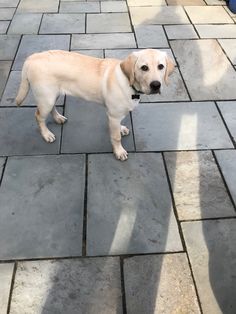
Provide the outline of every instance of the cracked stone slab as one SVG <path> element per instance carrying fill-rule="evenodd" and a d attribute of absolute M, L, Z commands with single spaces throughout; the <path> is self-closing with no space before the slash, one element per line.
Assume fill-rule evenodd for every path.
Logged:
<path fill-rule="evenodd" d="M 219 42 L 222 48 L 223 48 L 227 55 L 230 60 L 231 60 L 232 64 L 236 65 L 236 39 L 220 39 Z M 236 38 L 236 34 L 235 32 L 235 36 Z M 236 27 L 235 30 L 236 32 Z"/>
<path fill-rule="evenodd" d="M 17 13 L 43 13 L 47 12 L 50 13 L 54 12 L 58 12 L 59 0 L 49 0 L 51 1 L 45 0 L 39 0 L 41 1 L 35 0 L 21 0 L 21 1 L 17 9 Z"/>
<path fill-rule="evenodd" d="M 13 155 L 27 155 L 50 154 L 54 154 L 59 153 L 61 132 L 61 126 L 56 124 L 50 116 L 47 122 L 48 126 L 50 130 L 54 133 L 56 137 L 56 141 L 52 143 L 46 143 L 41 136 L 39 131 L 38 126 L 35 120 L 35 108 L 0 108 L 0 122 L 1 126 L 0 139 L 0 155 L 4 156 Z M 61 112 L 60 107 L 59 110 Z"/>
<path fill-rule="evenodd" d="M 86 32 L 89 33 L 108 33 L 112 32 L 116 33 L 123 32 L 132 32 L 131 28 L 130 21 L 128 13 L 101 13 L 99 14 L 87 14 L 87 21 Z"/>
<path fill-rule="evenodd" d="M 62 145 L 61 149 L 63 153 L 84 153 L 107 152 L 112 152 L 112 148 L 110 140 L 109 130 L 105 107 L 98 104 L 75 98 L 67 97 L 66 100 L 65 115 L 68 119 L 68 121 L 63 128 Z M 130 116 L 127 116 L 122 123 L 128 127 L 130 131 L 130 135 L 122 137 L 122 143 L 127 151 L 134 151 L 134 146 Z"/>
<path fill-rule="evenodd" d="M 0 303 L 1 313 L 7 313 L 8 301 L 10 293 L 11 282 L 13 273 L 14 264 L 12 263 L 8 263 L 4 264 L 0 264 L 0 283 L 1 281 L 0 290 Z"/>
<path fill-rule="evenodd" d="M 42 16 L 42 14 L 37 14 L 31 13 L 33 14 L 28 13 L 26 14 L 18 14 L 14 15 L 13 20 L 12 18 L 11 24 L 8 31 L 8 34 L 37 34 L 41 20 Z"/>
<path fill-rule="evenodd" d="M 101 12 L 127 12 L 128 10 L 126 3 L 126 1 L 111 1 L 107 0 L 109 1 L 101 1 Z"/>
<path fill-rule="evenodd" d="M 230 132 L 235 142 L 236 142 L 236 101 L 227 101 L 223 102 L 217 102 L 218 105 L 225 121 Z"/>
<path fill-rule="evenodd" d="M 10 22 L 11 21 L 0 21 L 0 34 L 6 34 L 6 32 L 9 26 Z"/>
<path fill-rule="evenodd" d="M 125 163 L 117 161 L 112 154 L 89 155 L 88 164 L 88 201 L 87 240 L 87 255 L 99 255 L 133 254 L 138 253 L 170 252 L 182 250 L 182 246 L 175 217 L 173 211 L 171 198 L 161 155 L 152 153 L 146 154 L 131 154 Z"/>
<path fill-rule="evenodd" d="M 39 33 L 41 34 L 45 34 L 50 33 L 55 34 L 60 33 L 58 34 L 69 33 L 85 33 L 85 14 L 71 14 L 62 13 L 58 14 L 44 14 L 43 17 Z"/>
<path fill-rule="evenodd" d="M 2 94 L 4 90 L 11 67 L 12 62 L 10 61 L 0 61 L 0 99 L 2 96 Z"/>
<path fill-rule="evenodd" d="M 13 60 L 15 56 L 16 51 L 20 40 L 20 36 L 16 35 L 0 35 L 0 60 L 2 61 L 7 60 Z"/>
<path fill-rule="evenodd" d="M 141 104 L 132 112 L 136 149 L 139 151 L 155 151 L 178 150 L 213 149 L 220 148 L 233 148 L 233 145 L 217 110 L 213 102 L 185 102 L 183 103 L 145 103 Z"/>
<path fill-rule="evenodd" d="M 73 34 L 72 37 L 71 48 L 72 50 L 81 49 L 103 49 L 124 48 L 136 48 L 136 44 L 135 40 L 134 35 L 133 33 L 113 33 L 111 34 L 83 34 L 77 35 Z"/>
<path fill-rule="evenodd" d="M 232 20 L 222 6 L 185 6 L 185 9 L 189 17 L 193 24 L 209 24 L 232 23 Z"/>
<path fill-rule="evenodd" d="M 122 313 L 122 302 L 120 264 L 119 259 L 115 257 L 108 257 L 110 258 L 75 259 L 43 261 L 19 262 L 16 273 L 11 305 L 11 314 L 28 313 L 68 313 L 73 314 L 82 313 L 87 314 L 91 313 L 102 314 Z"/>
<path fill-rule="evenodd" d="M 33 53 L 47 50 L 58 49 L 67 50 L 69 49 L 70 41 L 70 35 L 24 35 L 22 38 L 21 43 L 18 50 L 13 66 L 13 70 L 21 70 L 23 64 L 26 58 Z"/>
<path fill-rule="evenodd" d="M 20 85 L 21 77 L 21 71 L 11 71 L 4 91 L 0 104 L 0 106 L 16 106 L 15 101 L 16 96 Z M 23 102 L 21 106 L 35 106 L 37 105 L 34 98 L 31 88 L 26 98 Z M 64 96 L 60 96 L 55 104 L 62 107 L 64 103 Z"/>
<path fill-rule="evenodd" d="M 99 13 L 100 11 L 99 1 L 98 3 L 97 1 L 91 2 L 65 2 L 61 1 L 60 6 L 60 13 Z"/>
<path fill-rule="evenodd" d="M 177 40 L 170 43 L 178 63 L 189 92 L 193 100 L 228 100 L 236 98 L 236 91 L 235 87 L 236 81 L 236 73 L 217 41 L 209 39 L 210 40 Z M 215 66 L 219 64 L 222 66 Z"/>
<path fill-rule="evenodd" d="M 124 259 L 124 276 L 127 312 L 139 314 L 148 313 L 161 313 L 165 314 L 174 313 L 200 313 L 193 281 L 192 279 L 187 257 L 186 257 L 185 253 L 172 254 L 143 256 L 137 256 Z"/>
<path fill-rule="evenodd" d="M 155 24 L 188 24 L 190 23 L 188 18 L 185 12 L 182 7 L 161 6 L 158 6 L 154 7 L 130 7 L 130 13 L 133 25 L 141 25 L 146 24 L 150 25 Z"/>
<path fill-rule="evenodd" d="M 39 258 L 82 255 L 82 229 L 84 198 L 85 164 L 85 159 L 83 155 L 63 156 L 55 156 L 19 157 L 10 157 L 7 163 L 0 191 L 1 214 L 0 229 L 0 258 L 4 260 L 28 258 Z M 70 187 L 65 190 L 69 183 Z"/>
<path fill-rule="evenodd" d="M 234 24 L 225 24 L 221 25 L 195 25 L 196 28 L 198 33 L 200 36 L 200 38 L 235 38 L 236 36 L 236 25 Z"/>
<path fill-rule="evenodd" d="M 167 37 L 170 39 L 189 39 L 198 38 L 198 36 L 194 29 L 195 28 L 191 25 L 168 25 L 163 27 L 166 29 Z"/>
<path fill-rule="evenodd" d="M 164 153 L 172 188 L 179 219 L 181 220 L 198 219 L 236 216 L 234 208 L 228 195 L 219 171 L 212 154 L 210 151 L 200 151 L 198 152 L 180 152 Z"/>
<path fill-rule="evenodd" d="M 219 163 L 222 172 L 230 192 L 235 204 L 236 204 L 236 179 L 235 175 L 236 167 L 236 151 L 234 150 L 226 150 L 224 151 L 215 151 L 216 157 Z"/>
<path fill-rule="evenodd" d="M 236 285 L 236 271 L 235 267 L 236 261 L 236 249 L 235 245 L 236 239 L 236 219 L 225 219 L 223 220 L 215 220 L 190 222 L 186 222 L 181 224 L 191 265 L 202 307 L 203 313 L 212 313 L 217 314 L 226 313 L 230 314 L 236 311 L 235 289 Z"/>
<path fill-rule="evenodd" d="M 158 25 L 140 25 L 134 27 L 135 35 L 136 35 L 137 43 L 139 48 L 147 48 L 151 47 L 164 48 L 169 47 L 169 45 L 162 26 Z"/>
<path fill-rule="evenodd" d="M 0 20 L 11 20 L 14 14 L 15 10 L 15 8 L 0 8 Z"/>

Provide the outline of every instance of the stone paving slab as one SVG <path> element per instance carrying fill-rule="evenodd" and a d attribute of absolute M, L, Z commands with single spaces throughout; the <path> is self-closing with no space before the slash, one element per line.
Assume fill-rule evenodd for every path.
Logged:
<path fill-rule="evenodd" d="M 191 222 L 186 222 L 181 224 L 190 260 L 191 265 L 202 307 L 204 313 L 212 313 L 216 314 L 221 313 L 230 314 L 236 311 L 235 289 L 236 285 L 236 271 L 235 267 L 236 259 L 236 249 L 235 245 L 236 239 L 236 219 L 225 219 L 223 220 L 219 220 Z"/>
<path fill-rule="evenodd" d="M 236 91 L 235 87 L 236 81 L 236 73 L 220 46 L 216 40 L 177 40 L 170 43 L 178 63 L 189 92 L 193 100 L 228 100 L 236 98 Z M 221 63 L 221 66 L 215 66 Z"/>
<path fill-rule="evenodd" d="M 0 106 L 12 106 L 16 106 L 15 101 L 16 96 L 20 85 L 21 75 L 21 71 L 11 71 L 1 100 L 0 102 Z M 31 88 L 26 98 L 23 102 L 21 106 L 35 106 L 37 105 L 34 98 Z M 61 106 L 63 106 L 64 102 L 64 98 L 65 97 L 61 96 L 57 99 L 56 105 Z"/>
<path fill-rule="evenodd" d="M 236 178 L 235 173 L 236 165 L 235 160 L 236 162 L 236 151 L 234 150 L 228 150 L 223 151 L 215 151 L 216 157 L 219 163 L 222 172 L 225 179 L 230 192 L 235 204 L 236 204 Z"/>
<path fill-rule="evenodd" d="M 85 14 L 67 14 L 62 13 L 58 14 L 44 14 L 43 17 L 39 33 L 42 34 L 50 34 L 48 33 L 54 34 L 81 33 L 85 33 Z"/>
<path fill-rule="evenodd" d="M 224 24 L 222 25 L 197 25 L 195 26 L 197 30 L 197 31 L 201 38 L 236 38 L 236 25 L 234 24 Z"/>
<path fill-rule="evenodd" d="M 129 159 L 124 163 L 118 162 L 112 154 L 100 155 L 90 155 L 88 162 L 88 189 L 87 222 L 87 255 L 106 255 L 123 254 L 146 253 L 178 251 L 182 250 L 182 246 L 178 231 L 178 229 L 172 207 L 172 203 L 165 174 L 162 158 L 160 154 L 129 154 Z"/>
<path fill-rule="evenodd" d="M 101 1 L 101 12 L 127 12 L 128 10 L 127 6 L 126 1 L 111 1 L 107 0 L 109 1 Z"/>
<path fill-rule="evenodd" d="M 78 53 L 84 54 L 90 56 L 98 58 L 104 58 L 104 54 L 103 49 L 95 49 L 93 50 L 78 50 Z"/>
<path fill-rule="evenodd" d="M 156 48 L 168 48 L 169 46 L 167 39 L 162 26 L 158 25 L 138 25 L 140 26 L 135 26 L 134 29 L 138 46 L 140 48 L 151 48 L 149 47 Z"/>
<path fill-rule="evenodd" d="M 102 49 L 123 48 L 136 48 L 136 44 L 134 36 L 132 33 L 114 33 L 110 34 L 88 34 L 72 35 L 71 49 L 73 50 L 80 49 Z"/>
<path fill-rule="evenodd" d="M 203 1 L 205 0 L 166 0 L 167 4 L 170 5 L 187 5 L 190 6 L 188 5 L 198 6 L 200 5 L 203 6 L 207 4 Z"/>
<path fill-rule="evenodd" d="M 194 29 L 195 28 L 191 25 L 166 25 L 168 26 L 164 26 L 166 32 L 169 39 L 189 39 L 198 38 L 198 36 Z"/>
<path fill-rule="evenodd" d="M 188 24 L 190 23 L 188 18 L 185 12 L 182 7 L 179 7 L 158 6 L 154 7 L 130 7 L 130 12 L 131 18 L 133 25 L 154 24 Z"/>
<path fill-rule="evenodd" d="M 236 142 L 236 101 L 233 102 L 227 101 L 223 102 L 217 102 L 218 105 L 225 121 L 230 132 L 235 142 Z"/>
<path fill-rule="evenodd" d="M 122 302 L 120 278 L 120 271 L 119 258 L 104 258 L 80 259 L 53 261 L 44 261 L 22 262 L 18 264 L 12 298 L 11 309 L 11 314 L 48 313 L 54 314 L 59 313 L 68 313 L 73 314 L 82 313 L 87 314 L 91 313 L 104 314 L 122 313 Z"/>
<path fill-rule="evenodd" d="M 7 158 L 4 158 L 0 157 L 0 181 L 2 177 L 2 173 L 3 169 L 6 159 Z"/>
<path fill-rule="evenodd" d="M 21 69 L 26 58 L 30 55 L 36 52 L 44 51 L 45 50 L 58 49 L 67 50 L 69 49 L 70 41 L 70 36 L 68 35 L 24 35 L 22 38 L 13 66 L 13 70 L 21 70 Z"/>
<path fill-rule="evenodd" d="M 3 314 L 7 313 L 8 302 L 8 298 L 10 294 L 11 281 L 12 279 L 14 264 L 12 263 L 9 263 L 5 264 L 0 264 L 0 283 L 1 281 L 0 290 L 0 303 L 1 313 Z"/>
<path fill-rule="evenodd" d="M 62 144 L 61 153 L 85 153 L 108 152 L 112 152 L 112 148 L 110 140 L 109 130 L 105 107 L 98 104 L 70 97 L 66 98 L 65 116 L 69 119 L 63 128 Z M 134 151 L 134 146 L 131 122 L 129 115 L 122 123 L 130 129 L 130 135 L 122 137 L 122 143 L 127 151 Z"/>
<path fill-rule="evenodd" d="M 0 7 L 16 7 L 18 4 L 19 0 L 0 0 Z"/>
<path fill-rule="evenodd" d="M 11 20 L 14 14 L 15 10 L 15 8 L 0 8 L 0 20 Z"/>
<path fill-rule="evenodd" d="M 49 116 L 48 122 L 48 126 L 50 130 L 54 133 L 56 137 L 56 141 L 50 144 L 45 142 L 40 134 L 37 124 L 35 120 L 35 108 L 0 108 L 0 122 L 1 126 L 0 139 L 0 156 L 17 155 L 26 155 L 55 154 L 59 153 L 61 132 L 61 126 L 56 124 Z"/>
<path fill-rule="evenodd" d="M 26 14 L 18 14 L 14 15 L 13 20 L 12 18 L 11 24 L 8 31 L 8 34 L 37 34 L 38 32 L 40 23 L 42 18 L 42 14 L 37 14 L 31 13 L 33 14 L 28 13 Z"/>
<path fill-rule="evenodd" d="M 227 192 L 220 174 L 212 154 L 210 151 L 200 151 L 198 152 L 180 152 L 164 153 L 173 193 L 179 219 L 184 220 L 199 219 L 236 216 L 235 211 Z"/>
<path fill-rule="evenodd" d="M 84 198 L 85 164 L 85 159 L 83 155 L 71 156 L 61 156 L 17 157 L 9 158 L 6 167 L 0 191 L 1 214 L 0 229 L 0 259 L 4 260 L 28 258 L 39 258 L 82 255 L 82 229 Z"/>
<path fill-rule="evenodd" d="M 224 148 L 230 148 L 234 147 L 221 120 L 214 103 L 208 102 L 181 102 L 179 103 L 148 103 L 140 104 L 132 114 L 136 147 L 137 151 L 155 151 L 178 150 L 186 150 Z"/>
<path fill-rule="evenodd" d="M 6 34 L 8 28 L 10 23 L 10 21 L 0 21 L 0 34 Z"/>
<path fill-rule="evenodd" d="M 58 12 L 59 2 L 59 0 L 49 0 L 51 1 L 45 0 L 39 0 L 41 1 L 35 0 L 21 0 L 21 1 L 17 9 L 17 13 L 21 12 L 28 13 L 42 13 L 47 12 L 49 13 Z"/>
<path fill-rule="evenodd" d="M 16 35 L 0 35 L 0 59 L 1 61 L 6 60 L 13 60 L 15 56 L 15 54 L 17 50 L 20 39 L 20 36 Z"/>
<path fill-rule="evenodd" d="M 178 253 L 176 254 L 137 256 L 124 259 L 124 267 L 125 287 L 126 297 L 127 313 L 134 313 L 138 314 L 149 313 L 161 313 L 165 314 L 174 313 L 200 313 L 195 290 L 189 267 L 187 258 L 185 254 Z"/>
<path fill-rule="evenodd" d="M 110 33 L 131 32 L 131 27 L 129 18 L 128 13 L 102 13 L 98 14 L 87 14 L 87 18 L 86 31 L 88 33 Z"/>
<path fill-rule="evenodd" d="M 224 50 L 226 54 L 232 63 L 232 64 L 236 65 L 236 39 L 220 39 L 219 42 L 221 46 Z M 235 30 L 236 32 L 236 29 Z M 236 38 L 236 35 L 235 36 Z"/>
<path fill-rule="evenodd" d="M 99 13 L 100 11 L 100 6 L 98 1 L 90 2 L 82 2 L 78 1 L 80 2 L 61 2 L 60 5 L 60 13 Z"/>
<path fill-rule="evenodd" d="M 4 90 L 11 67 L 12 62 L 10 61 L 0 61 L 0 97 L 1 97 Z"/>
<path fill-rule="evenodd" d="M 166 3 L 165 0 L 127 0 L 128 6 L 155 6 L 164 5 L 165 7 Z"/>
<path fill-rule="evenodd" d="M 229 23 L 233 23 L 232 19 L 224 9 L 222 6 L 185 6 L 185 9 L 190 19 L 193 24 L 204 24 Z"/>

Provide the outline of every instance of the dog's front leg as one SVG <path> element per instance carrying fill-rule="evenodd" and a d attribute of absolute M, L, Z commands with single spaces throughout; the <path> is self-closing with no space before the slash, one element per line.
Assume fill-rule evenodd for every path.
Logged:
<path fill-rule="evenodd" d="M 128 158 L 128 154 L 126 150 L 123 147 L 121 143 L 121 127 L 120 122 L 121 124 L 121 119 L 119 119 L 112 117 L 108 115 L 109 125 L 111 142 L 112 144 L 114 154 L 116 157 L 118 159 L 122 161 L 127 160 Z"/>

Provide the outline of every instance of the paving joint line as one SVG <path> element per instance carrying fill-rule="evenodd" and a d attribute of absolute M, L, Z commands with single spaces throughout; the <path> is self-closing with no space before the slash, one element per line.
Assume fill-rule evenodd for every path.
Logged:
<path fill-rule="evenodd" d="M 123 314 L 127 314 L 126 298 L 125 285 L 124 268 L 124 258 L 120 256 L 119 258 L 120 260 L 120 272 L 121 286 L 122 300 Z"/>
<path fill-rule="evenodd" d="M 83 216 L 83 220 L 82 237 L 82 256 L 86 257 L 87 251 L 87 208 L 88 190 L 88 154 L 86 154 L 85 159 L 85 174 L 84 172 L 85 177 L 84 186 L 84 201 Z"/>
<path fill-rule="evenodd" d="M 0 187 L 1 187 L 3 179 L 5 172 L 6 167 L 8 159 L 8 155 L 7 157 L 4 158 L 6 158 L 3 165 L 2 170 L 2 172 L 0 178 Z"/>
<path fill-rule="evenodd" d="M 17 269 L 17 262 L 14 262 L 14 266 L 13 271 L 11 282 L 9 294 L 8 299 L 7 310 L 7 314 L 11 313 L 10 312 L 11 303 L 12 299 L 13 290 L 14 286 L 16 273 Z"/>

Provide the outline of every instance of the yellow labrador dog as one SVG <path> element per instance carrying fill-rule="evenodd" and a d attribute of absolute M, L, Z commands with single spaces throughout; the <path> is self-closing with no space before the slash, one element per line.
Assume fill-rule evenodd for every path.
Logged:
<path fill-rule="evenodd" d="M 161 92 L 163 82 L 168 83 L 168 77 L 174 68 L 174 63 L 165 52 L 152 49 L 147 49 L 131 53 L 125 60 L 109 59 L 101 59 L 83 55 L 76 52 L 71 52 L 56 50 L 42 52 L 33 54 L 27 58 L 24 64 L 22 72 L 22 79 L 16 100 L 16 104 L 19 106 L 25 98 L 28 92 L 30 85 L 37 103 L 36 118 L 41 134 L 45 141 L 50 142 L 55 141 L 55 135 L 46 127 L 46 120 L 50 111 L 56 123 L 62 124 L 66 121 L 66 117 L 62 116 L 56 109 L 55 104 L 57 97 L 61 94 L 70 95 L 83 98 L 87 100 L 105 104 L 108 118 L 111 141 L 116 158 L 122 161 L 128 159 L 128 154 L 121 144 L 121 135 L 129 135 L 129 129 L 121 124 L 122 119 L 139 104 L 140 93 L 149 94 L 155 94 Z"/>

